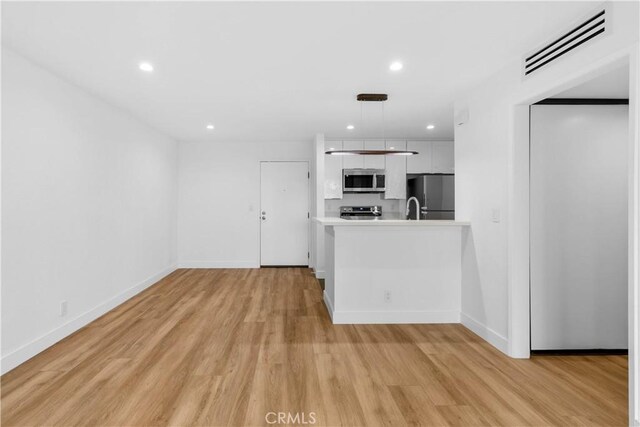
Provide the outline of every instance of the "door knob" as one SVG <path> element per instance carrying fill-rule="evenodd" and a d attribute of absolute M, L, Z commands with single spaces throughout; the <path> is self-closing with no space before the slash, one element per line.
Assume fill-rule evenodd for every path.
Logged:
<path fill-rule="evenodd" d="M 261 218 L 262 220 L 266 220 L 266 216 L 264 215 L 262 215 Z"/>
<path fill-rule="evenodd" d="M 262 211 L 261 214 L 264 215 L 266 214 L 266 211 Z"/>

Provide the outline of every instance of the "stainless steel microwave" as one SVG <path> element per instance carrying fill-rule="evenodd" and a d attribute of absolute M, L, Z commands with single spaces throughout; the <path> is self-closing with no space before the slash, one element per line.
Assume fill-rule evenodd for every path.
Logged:
<path fill-rule="evenodd" d="M 348 193 L 380 193 L 385 191 L 385 170 L 381 169 L 343 169 L 343 192 Z"/>

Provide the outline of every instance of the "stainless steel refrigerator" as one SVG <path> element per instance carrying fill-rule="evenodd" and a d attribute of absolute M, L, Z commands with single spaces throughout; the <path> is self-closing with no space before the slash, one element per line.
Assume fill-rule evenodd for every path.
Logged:
<path fill-rule="evenodd" d="M 420 219 L 436 219 L 451 220 L 455 219 L 455 205 L 454 174 L 420 174 L 420 175 L 407 175 L 407 200 L 411 197 L 416 197 L 420 204 L 421 212 Z M 410 206 L 409 218 L 414 219 L 416 214 L 415 209 L 415 203 L 411 203 Z"/>

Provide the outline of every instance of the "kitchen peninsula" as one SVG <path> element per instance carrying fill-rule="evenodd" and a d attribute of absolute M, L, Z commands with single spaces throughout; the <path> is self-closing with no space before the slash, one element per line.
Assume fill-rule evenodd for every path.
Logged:
<path fill-rule="evenodd" d="M 324 227 L 325 241 L 325 282 L 324 301 L 334 324 L 379 323 L 456 323 L 460 321 L 461 296 L 461 246 L 469 223 L 460 221 L 385 219 L 353 221 L 335 217 L 313 219 Z"/>

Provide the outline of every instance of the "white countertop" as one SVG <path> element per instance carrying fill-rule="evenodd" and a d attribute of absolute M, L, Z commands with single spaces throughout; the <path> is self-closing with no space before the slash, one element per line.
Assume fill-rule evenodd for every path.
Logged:
<path fill-rule="evenodd" d="M 395 219 L 379 219 L 357 220 L 348 220 L 337 217 L 314 217 L 313 219 L 320 224 L 326 226 L 469 226 L 471 222 L 450 220 L 417 220 Z"/>

